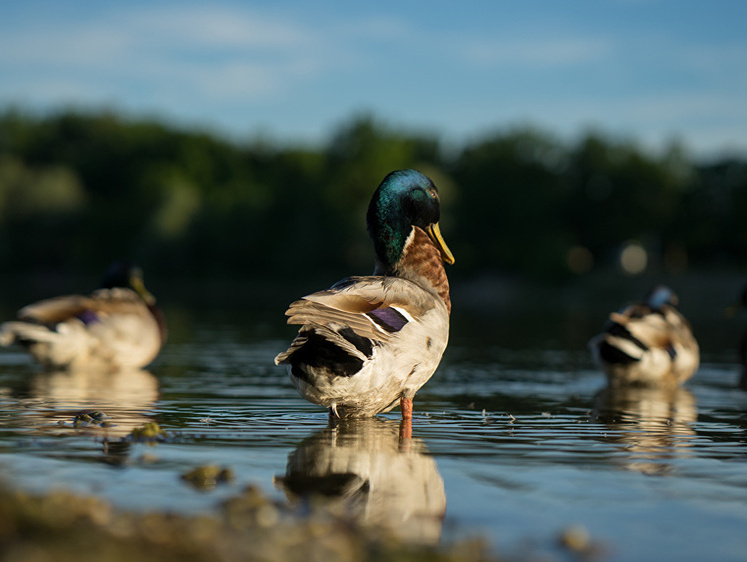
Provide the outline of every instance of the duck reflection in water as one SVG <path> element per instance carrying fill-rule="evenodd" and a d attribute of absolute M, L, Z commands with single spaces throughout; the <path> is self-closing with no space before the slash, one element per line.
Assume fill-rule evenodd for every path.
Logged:
<path fill-rule="evenodd" d="M 89 412 L 103 412 L 106 416 L 93 421 L 105 423 L 76 424 L 76 429 L 104 437 L 105 441 L 122 438 L 138 427 L 151 420 L 148 414 L 153 410 L 159 398 L 159 382 L 150 372 L 138 369 L 128 369 L 111 372 L 87 370 L 67 370 L 36 373 L 27 380 L 27 387 L 16 393 L 23 397 L 18 400 L 19 409 L 23 410 L 24 424 L 29 422 L 29 415 L 33 416 L 30 423 L 46 430 L 58 427 L 65 430 L 76 415 Z M 61 421 L 59 426 L 49 424 Z"/>
<path fill-rule="evenodd" d="M 620 445 L 624 455 L 624 463 L 627 468 L 651 475 L 669 473 L 672 468 L 672 460 L 687 455 L 692 441 L 696 435 L 691 426 L 697 419 L 696 399 L 688 389 L 676 386 L 630 386 L 610 385 L 596 394 L 594 401 L 593 418 L 607 426 L 610 431 L 606 436 L 607 441 Z"/>
<path fill-rule="evenodd" d="M 329 427 L 307 438 L 289 456 L 285 476 L 275 478 L 275 483 L 292 500 L 317 496 L 341 505 L 362 524 L 389 532 L 404 541 L 423 544 L 435 544 L 440 541 L 446 506 L 444 483 L 438 471 L 435 460 L 429 455 L 421 441 L 407 437 L 407 431 L 401 431 L 398 422 L 374 418 L 331 420 Z"/>

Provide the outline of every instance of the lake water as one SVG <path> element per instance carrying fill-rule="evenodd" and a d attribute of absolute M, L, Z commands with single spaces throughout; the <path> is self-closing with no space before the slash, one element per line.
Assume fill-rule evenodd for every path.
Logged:
<path fill-rule="evenodd" d="M 586 529 L 603 560 L 746 560 L 747 552 L 747 394 L 736 389 L 739 371 L 734 350 L 745 322 L 724 319 L 721 310 L 739 292 L 734 283 L 702 288 L 695 282 L 681 296 L 701 344 L 703 364 L 693 380 L 674 393 L 646 389 L 611 395 L 586 351 L 586 342 L 601 326 L 607 313 L 638 293 L 616 286 L 600 291 L 539 289 L 527 292 L 484 281 L 455 293 L 451 342 L 437 375 L 416 395 L 411 439 L 400 438 L 399 411 L 371 420 L 330 426 L 325 410 L 301 400 L 273 358 L 291 339 L 295 330 L 284 325 L 283 306 L 304 291 L 291 293 L 283 302 L 187 307 L 162 296 L 171 329 L 170 341 L 150 370 L 107 375 L 41 372 L 17 349 L 0 350 L 0 470 L 6 483 L 35 492 L 59 487 L 99 495 L 122 507 L 137 510 L 163 509 L 184 513 L 205 513 L 252 482 L 281 502 L 313 489 L 335 502 L 346 502 L 361 521 L 390 529 L 407 540 L 429 544 L 469 536 L 486 536 L 499 555 L 544 555 L 559 560 L 566 556 L 556 540 L 561 532 L 576 525 Z M 209 464 L 231 468 L 235 479 L 210 490 L 197 489 L 180 478 L 189 469 Z M 122 440 L 133 428 L 155 420 L 170 436 L 156 445 Z M 104 411 L 111 427 L 73 427 L 72 418 L 82 410 Z"/>

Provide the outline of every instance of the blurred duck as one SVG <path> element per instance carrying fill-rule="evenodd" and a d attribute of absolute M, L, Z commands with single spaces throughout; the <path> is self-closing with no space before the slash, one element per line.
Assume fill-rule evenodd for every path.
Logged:
<path fill-rule="evenodd" d="M 676 385 L 688 380 L 699 366 L 699 349 L 688 322 L 677 310 L 678 297 L 669 287 L 657 286 L 649 294 L 645 301 L 629 305 L 621 311 L 612 313 L 602 333 L 591 339 L 590 346 L 594 358 L 604 371 L 612 384 L 630 384 L 653 385 L 663 384 Z"/>
<path fill-rule="evenodd" d="M 326 290 L 311 294 L 291 304 L 287 311 L 288 323 L 302 326 L 289 349 L 275 357 L 275 364 L 286 364 L 293 384 L 306 400 L 329 408 L 336 417 L 365 417 L 388 411 L 400 404 L 403 419 L 411 419 L 413 396 L 432 376 L 447 345 L 451 304 L 444 263 L 452 264 L 454 260 L 439 231 L 440 206 L 437 188 L 430 179 L 412 169 L 393 172 L 386 176 L 375 192 L 368 208 L 367 223 L 376 254 L 375 275 L 346 278 Z"/>
<path fill-rule="evenodd" d="M 0 326 L 0 345 L 20 344 L 46 369 L 99 369 L 140 368 L 152 362 L 159 352 L 166 338 L 165 322 L 154 298 L 145 288 L 141 270 L 125 262 L 117 262 L 112 265 L 105 275 L 101 288 L 89 295 L 69 295 L 44 300 L 28 305 L 18 312 L 16 321 L 6 322 Z"/>

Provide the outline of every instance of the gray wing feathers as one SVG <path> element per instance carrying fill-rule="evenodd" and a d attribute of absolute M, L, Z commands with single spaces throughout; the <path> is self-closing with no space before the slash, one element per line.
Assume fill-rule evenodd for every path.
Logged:
<path fill-rule="evenodd" d="M 378 328 L 370 319 L 363 314 L 345 311 L 307 300 L 303 299 L 292 304 L 286 313 L 289 317 L 287 323 L 298 325 L 311 325 L 317 328 L 326 328 L 330 326 L 336 326 L 342 328 L 347 327 L 353 330 L 358 335 L 378 341 L 389 341 L 390 337 L 387 333 Z M 316 330 L 321 334 L 321 330 Z"/>
<path fill-rule="evenodd" d="M 17 315 L 19 320 L 48 324 L 56 324 L 78 315 L 87 310 L 92 310 L 104 315 L 117 314 L 133 314 L 142 313 L 147 310 L 146 306 L 136 293 L 128 289 L 115 288 L 97 290 L 89 296 L 77 295 L 68 295 L 42 300 L 22 308 Z"/>

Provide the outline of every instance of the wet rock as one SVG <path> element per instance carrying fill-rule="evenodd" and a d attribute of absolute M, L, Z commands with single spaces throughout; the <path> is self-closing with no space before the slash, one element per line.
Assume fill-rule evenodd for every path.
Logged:
<path fill-rule="evenodd" d="M 183 474 L 181 478 L 196 488 L 202 490 L 210 490 L 215 488 L 217 484 L 224 483 L 230 483 L 234 478 L 233 471 L 229 468 L 224 468 L 213 465 L 205 465 L 193 469 Z"/>
<path fill-rule="evenodd" d="M 158 423 L 154 422 L 148 422 L 139 427 L 133 429 L 129 436 L 132 441 L 154 443 L 161 441 L 169 437 L 168 433 L 160 427 Z"/>

